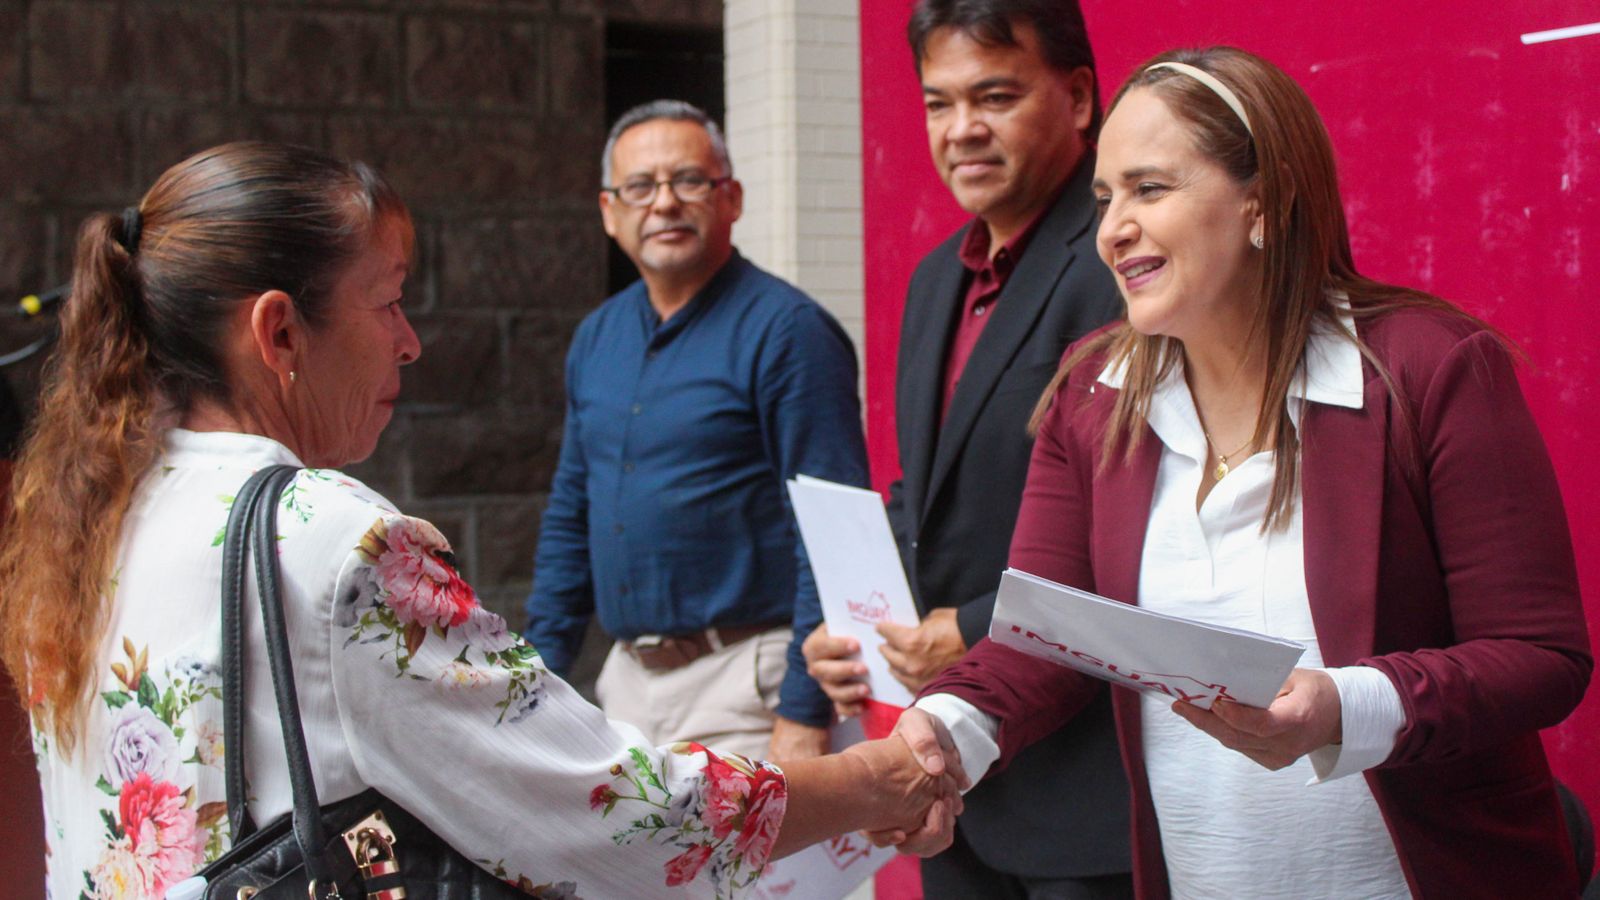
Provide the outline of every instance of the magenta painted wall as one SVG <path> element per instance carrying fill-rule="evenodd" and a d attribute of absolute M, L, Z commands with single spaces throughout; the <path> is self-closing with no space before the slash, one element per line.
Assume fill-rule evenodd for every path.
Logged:
<path fill-rule="evenodd" d="M 1525 46 L 1519 34 L 1600 21 L 1600 5 L 1570 0 L 1524 0 L 1518 4 L 1472 0 L 1436 4 L 1358 0 L 1319 7 L 1329 14 L 1311 15 L 1299 0 L 1195 0 L 1144 4 L 1084 0 L 1106 96 L 1142 59 L 1175 46 L 1230 42 L 1276 61 L 1303 85 L 1324 115 L 1336 146 L 1357 264 L 1368 275 L 1434 291 L 1487 318 L 1518 342 L 1530 358 L 1522 380 L 1561 479 L 1594 637 L 1600 633 L 1600 517 L 1591 513 L 1600 503 L 1600 411 L 1600 302 L 1591 281 L 1600 275 L 1600 35 Z M 921 119 L 920 94 L 903 33 L 910 0 L 861 0 L 866 260 L 866 373 L 869 440 L 875 483 L 881 488 L 897 475 L 893 429 L 893 368 L 905 286 L 916 261 L 965 219 L 931 169 Z M 1544 735 L 1557 771 L 1600 816 L 1600 691 L 1593 692 L 1567 722 Z"/>

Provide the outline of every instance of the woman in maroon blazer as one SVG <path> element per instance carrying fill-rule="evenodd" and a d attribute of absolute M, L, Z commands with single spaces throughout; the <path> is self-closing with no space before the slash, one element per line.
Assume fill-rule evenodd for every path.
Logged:
<path fill-rule="evenodd" d="M 1305 93 L 1271 63 L 1227 47 L 1158 56 L 1118 91 L 1102 134 L 1094 187 L 1102 209 L 1097 248 L 1121 287 L 1129 318 L 1072 347 L 1035 420 L 1039 429 L 1010 565 L 1129 603 L 1301 639 L 1310 649 L 1268 710 L 1220 702 L 1210 712 L 1115 688 L 1118 734 L 1133 791 L 1136 880 L 1140 896 L 1574 896 L 1578 881 L 1537 730 L 1560 722 L 1582 698 L 1592 667 L 1566 519 L 1547 452 L 1521 395 L 1505 341 L 1484 324 L 1435 297 L 1365 279 L 1354 270 L 1328 135 Z M 929 687 L 900 730 L 931 750 L 933 738 L 959 750 L 973 775 L 1064 724 L 1094 693 L 1087 677 L 985 641 Z"/>

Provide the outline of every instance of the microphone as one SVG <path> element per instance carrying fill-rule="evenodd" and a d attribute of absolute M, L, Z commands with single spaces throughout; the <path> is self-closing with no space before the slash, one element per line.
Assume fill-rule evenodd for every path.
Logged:
<path fill-rule="evenodd" d="M 39 316 L 47 310 L 63 301 L 70 291 L 70 283 L 52 289 L 40 294 L 32 294 L 22 297 L 16 306 L 16 313 L 19 317 L 28 318 Z"/>
<path fill-rule="evenodd" d="M 62 302 L 70 292 L 70 284 L 65 284 L 39 294 L 30 294 L 20 299 L 14 307 L 15 313 L 18 317 L 28 319 L 39 317 Z M 57 324 L 53 319 L 44 333 L 24 347 L 0 355 L 0 369 L 25 360 L 46 347 L 55 339 Z"/>

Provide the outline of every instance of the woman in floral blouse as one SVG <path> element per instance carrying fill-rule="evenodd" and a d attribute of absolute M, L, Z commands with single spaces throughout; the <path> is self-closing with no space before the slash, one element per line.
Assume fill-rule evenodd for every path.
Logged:
<path fill-rule="evenodd" d="M 771 858 L 848 829 L 944 829 L 958 804 L 949 779 L 927 779 L 898 738 L 779 769 L 691 744 L 652 748 L 631 726 L 611 722 L 550 672 L 460 578 L 446 538 L 335 468 L 369 456 L 394 410 L 402 366 L 417 359 L 420 345 L 399 304 L 413 241 L 409 215 L 394 193 L 373 171 L 300 148 L 247 142 L 214 148 L 169 169 L 135 209 L 89 218 L 79 238 L 73 284 L 36 424 L 16 471 L 12 539 L 0 555 L 0 647 L 31 711 L 45 803 L 50 893 L 56 898 L 156 898 L 228 848 L 219 667 L 221 542 L 233 495 L 254 470 L 280 462 L 305 467 L 282 496 L 278 522 L 288 632 L 314 775 L 324 804 L 377 786 L 491 871 L 537 896 L 598 898 L 744 894 Z M 246 768 L 253 819 L 268 823 L 289 809 L 290 794 L 257 603 L 246 602 Z"/>

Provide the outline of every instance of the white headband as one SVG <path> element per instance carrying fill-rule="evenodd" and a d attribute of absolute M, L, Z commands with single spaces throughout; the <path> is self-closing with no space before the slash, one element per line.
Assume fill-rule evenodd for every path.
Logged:
<path fill-rule="evenodd" d="M 1253 131 L 1249 119 L 1242 104 L 1234 92 L 1212 74 L 1190 64 L 1169 61 L 1152 64 L 1144 71 L 1166 68 L 1185 74 L 1205 85 L 1223 101 L 1238 117 L 1253 139 Z"/>

